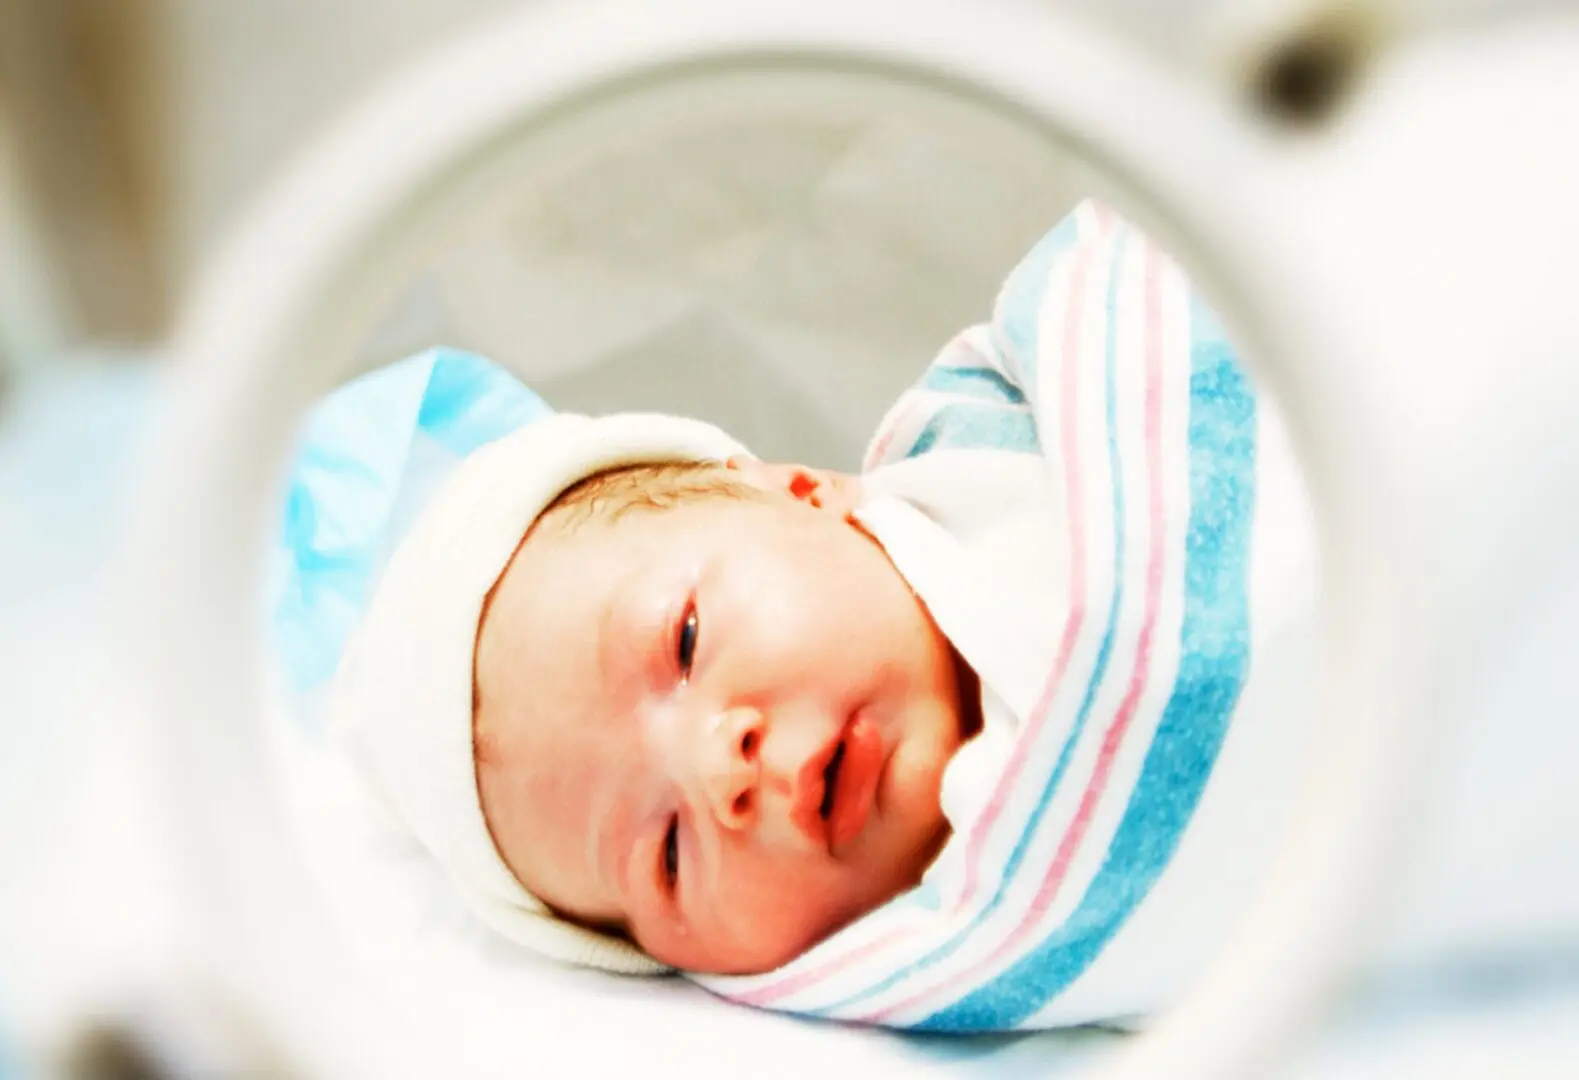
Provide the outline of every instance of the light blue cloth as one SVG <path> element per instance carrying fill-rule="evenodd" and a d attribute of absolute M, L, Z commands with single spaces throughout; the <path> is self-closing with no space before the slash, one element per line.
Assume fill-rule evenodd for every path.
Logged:
<path fill-rule="evenodd" d="M 348 640 L 372 596 L 382 568 L 433 491 L 470 452 L 553 412 L 543 401 L 503 368 L 475 354 L 439 347 L 359 377 L 336 390 L 313 410 L 306 423 L 288 482 L 269 597 L 269 633 L 287 692 L 302 701 L 331 680 Z M 308 710 L 298 710 L 308 725 L 316 724 Z"/>

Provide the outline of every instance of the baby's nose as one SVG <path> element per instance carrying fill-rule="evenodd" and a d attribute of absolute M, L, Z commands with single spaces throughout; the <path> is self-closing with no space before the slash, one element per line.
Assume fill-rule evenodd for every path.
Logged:
<path fill-rule="evenodd" d="M 708 760 L 704 766 L 703 779 L 707 798 L 719 823 L 727 829 L 736 830 L 747 828 L 755 821 L 759 800 L 761 746 L 764 722 L 760 713 L 754 709 L 738 708 L 724 711 L 715 718 L 710 736 L 704 740 Z"/>

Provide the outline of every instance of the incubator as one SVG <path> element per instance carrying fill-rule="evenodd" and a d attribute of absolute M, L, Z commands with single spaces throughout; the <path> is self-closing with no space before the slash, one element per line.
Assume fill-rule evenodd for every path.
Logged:
<path fill-rule="evenodd" d="M 0 856 L 17 869 L 0 876 L 0 1075 L 94 1074 L 136 1054 L 174 1076 L 826 1075 L 1189 1077 L 1573 1074 L 1579 1055 L 1579 862 L 1571 763 L 1579 760 L 1579 696 L 1565 670 L 1579 619 L 1579 309 L 1572 300 L 1579 229 L 1579 11 L 1569 5 L 1294 0 L 1124 5 L 1118 10 L 1031 0 L 542 2 L 501 8 L 414 59 L 280 165 L 171 295 L 167 334 L 138 319 L 139 355 L 109 360 L 54 231 L 12 167 L 0 173 L 0 220 L 15 223 L 0 306 L 9 375 L 0 426 L 4 575 Z M 315 765 L 288 733 L 262 657 L 255 591 L 292 433 L 311 402 L 351 374 L 446 333 L 508 365 L 556 404 L 696 411 L 764 451 L 850 465 L 878 413 L 950 333 L 978 318 L 1004 270 L 1082 194 L 1107 198 L 1177 255 L 1216 303 L 1265 391 L 1281 405 L 1316 502 L 1323 571 L 1323 675 L 1307 784 L 1275 865 L 1225 951 L 1177 1008 L 1127 1035 L 1091 1030 L 948 1039 L 819 1025 L 728 1006 L 679 981 L 634 984 L 554 970 L 411 1001 L 371 973 L 328 910 L 293 781 Z M 10 124 L 6 165 L 30 151 Z M 136 297 L 158 315 L 160 289 Z"/>

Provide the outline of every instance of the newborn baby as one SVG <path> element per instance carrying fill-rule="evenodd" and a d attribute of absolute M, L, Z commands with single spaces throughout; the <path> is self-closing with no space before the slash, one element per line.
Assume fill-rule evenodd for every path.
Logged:
<path fill-rule="evenodd" d="M 774 969 L 850 920 L 916 884 L 949 833 L 938 799 L 943 767 L 980 722 L 975 680 L 883 551 L 853 517 L 861 490 L 856 477 L 734 456 L 729 461 L 629 467 L 597 474 L 563 493 L 534 523 L 490 595 L 477 638 L 475 732 L 478 789 L 490 831 L 507 866 L 531 892 L 568 919 L 629 936 L 657 961 L 696 972 L 743 973 Z"/>
<path fill-rule="evenodd" d="M 543 418 L 468 457 L 396 551 L 334 684 L 334 724 L 365 760 L 368 780 L 426 842 L 497 929 L 552 956 L 632 971 L 663 965 L 707 973 L 757 973 L 780 966 L 838 928 L 916 884 L 950 832 L 938 800 L 944 766 L 981 724 L 976 681 L 882 549 L 854 517 L 863 495 L 857 477 L 752 459 L 710 425 L 668 416 Z"/>
<path fill-rule="evenodd" d="M 1240 776 L 1282 776 L 1260 765 L 1212 782 L 1236 808 L 1192 826 L 1249 671 L 1248 550 L 1253 507 L 1298 501 L 1292 466 L 1259 451 L 1255 405 L 1231 353 L 1175 266 L 1106 209 L 1088 202 L 1042 242 L 1006 285 L 994 323 L 963 333 L 883 421 L 860 477 L 758 459 L 710 424 L 657 415 L 490 417 L 505 434 L 477 446 L 456 437 L 468 399 L 465 379 L 426 391 L 418 426 L 463 461 L 437 492 L 421 501 L 339 663 L 329 707 L 336 736 L 389 820 L 430 854 L 471 913 L 510 941 L 562 961 L 634 974 L 677 968 L 711 977 L 793 971 L 774 985 L 714 979 L 713 988 L 743 1001 L 872 1022 L 973 1029 L 1019 1026 L 1086 972 L 1113 940 L 1160 973 L 1141 995 L 1101 983 L 1058 1021 L 1136 1013 L 1187 972 L 1225 920 L 1248 878 L 1177 855 L 1189 824 L 1195 852 L 1253 852 Z M 1311 569 L 1302 539 L 1280 566 L 1275 535 L 1260 568 L 1303 604 Z M 959 992 L 928 1000 L 927 978 Z M 847 939 L 827 963 L 804 959 Z"/>

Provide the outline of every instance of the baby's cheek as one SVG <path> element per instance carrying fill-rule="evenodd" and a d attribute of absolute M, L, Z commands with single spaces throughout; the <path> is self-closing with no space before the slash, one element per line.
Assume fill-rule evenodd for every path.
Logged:
<path fill-rule="evenodd" d="M 930 724 L 912 734 L 896 751 L 890 778 L 894 788 L 894 808 L 915 828 L 925 828 L 941 822 L 940 793 L 943 775 L 954 748 L 941 729 L 941 724 Z"/>
<path fill-rule="evenodd" d="M 830 636 L 831 625 L 816 593 L 800 574 L 785 574 L 781 568 L 763 570 L 760 576 L 739 582 L 739 587 L 730 591 L 735 626 L 742 632 L 733 634 L 730 644 L 737 648 L 748 646 L 758 661 L 779 666 L 802 664 L 814 658 Z"/>
<path fill-rule="evenodd" d="M 802 869 L 778 863 L 771 866 L 761 865 L 748 875 L 749 886 L 736 892 L 728 903 L 734 948 L 742 955 L 776 959 L 781 963 L 820 941 L 841 919 L 841 912 L 848 904 L 838 881 L 817 881 Z"/>

